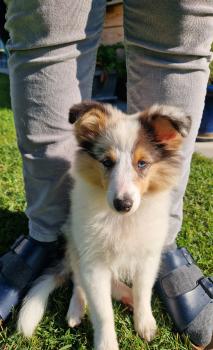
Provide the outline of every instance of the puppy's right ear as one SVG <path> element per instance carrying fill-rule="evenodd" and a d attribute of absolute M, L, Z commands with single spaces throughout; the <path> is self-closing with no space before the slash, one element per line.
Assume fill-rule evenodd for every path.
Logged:
<path fill-rule="evenodd" d="M 94 101 L 83 101 L 82 103 L 74 105 L 70 110 L 69 117 L 69 123 L 74 124 L 75 122 L 74 128 L 77 139 L 80 145 L 85 142 L 92 142 L 97 136 L 101 134 L 101 133 L 105 127 L 106 123 L 107 115 L 108 114 L 104 105 L 98 102 Z"/>

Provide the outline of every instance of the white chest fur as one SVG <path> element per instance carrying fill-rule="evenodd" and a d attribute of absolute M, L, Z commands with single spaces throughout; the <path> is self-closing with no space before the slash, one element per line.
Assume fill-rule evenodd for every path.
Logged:
<path fill-rule="evenodd" d="M 75 247 L 77 253 L 81 260 L 88 264 L 98 259 L 108 265 L 114 275 L 126 278 L 133 274 L 138 263 L 143 261 L 149 253 L 152 255 L 161 250 L 167 233 L 168 219 L 169 193 L 165 192 L 142 198 L 141 204 L 137 211 L 131 215 L 124 215 L 116 213 L 108 206 L 107 201 L 102 191 L 97 188 L 89 186 L 80 180 L 76 182 L 72 195 L 72 218 L 66 229 L 66 234 L 69 244 Z"/>

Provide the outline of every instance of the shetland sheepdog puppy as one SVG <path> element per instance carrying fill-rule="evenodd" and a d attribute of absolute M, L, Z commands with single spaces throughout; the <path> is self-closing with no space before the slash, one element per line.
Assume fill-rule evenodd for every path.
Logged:
<path fill-rule="evenodd" d="M 153 340 L 156 330 L 156 322 L 151 311 L 151 300 L 152 290 L 158 271 L 161 254 L 168 231 L 168 227 L 171 190 L 177 183 L 181 167 L 181 146 L 190 129 L 191 119 L 177 108 L 161 105 L 155 105 L 145 111 L 127 115 L 108 104 L 87 101 L 71 107 L 69 120 L 73 124 L 78 147 L 72 170 L 74 185 L 71 194 L 71 206 L 69 218 L 63 229 L 66 237 L 66 256 L 63 263 L 54 272 L 48 272 L 37 280 L 25 299 L 19 315 L 18 328 L 25 336 L 31 336 L 44 313 L 49 294 L 62 283 L 65 275 L 71 272 L 74 286 L 67 316 L 69 326 L 73 327 L 79 324 L 84 314 L 87 303 L 94 329 L 94 342 L 96 350 L 119 350 L 115 331 L 111 296 L 132 305 L 134 310 L 134 326 L 138 334 L 147 341 Z M 131 283 L 132 288 L 128 287 L 125 282 Z"/>

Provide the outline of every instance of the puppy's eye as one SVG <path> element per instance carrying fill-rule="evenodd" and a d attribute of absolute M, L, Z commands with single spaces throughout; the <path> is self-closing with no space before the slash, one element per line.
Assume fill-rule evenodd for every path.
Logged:
<path fill-rule="evenodd" d="M 101 162 L 104 166 L 105 167 L 109 169 L 113 167 L 115 163 L 114 162 L 114 161 L 109 158 L 106 158 L 101 161 Z"/>
<path fill-rule="evenodd" d="M 147 167 L 148 163 L 142 160 L 140 160 L 137 164 L 138 168 L 141 169 L 145 169 Z"/>

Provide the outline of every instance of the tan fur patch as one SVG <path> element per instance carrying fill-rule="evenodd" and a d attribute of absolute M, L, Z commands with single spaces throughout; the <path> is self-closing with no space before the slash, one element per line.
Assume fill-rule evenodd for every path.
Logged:
<path fill-rule="evenodd" d="M 149 184 L 149 177 L 147 176 L 148 177 L 143 177 L 143 178 L 138 175 L 136 175 L 134 180 L 133 180 L 136 186 L 139 188 L 141 195 L 145 194 L 148 190 Z"/>
<path fill-rule="evenodd" d="M 159 156 L 156 151 L 147 139 L 143 129 L 141 129 L 139 135 L 138 140 L 133 151 L 132 162 L 137 174 L 135 176 L 134 182 L 140 190 L 141 195 L 148 192 L 157 192 L 165 190 L 175 185 L 177 180 L 177 172 L 178 174 L 177 165 L 177 161 L 175 158 L 166 160 L 162 159 L 159 159 Z M 139 169 L 137 165 L 140 160 L 146 161 L 147 165 L 144 169 Z M 168 137 L 169 135 L 167 132 L 166 134 Z M 173 133 L 173 127 L 172 130 Z"/>
<path fill-rule="evenodd" d="M 150 192 L 157 192 L 161 191 L 166 190 L 176 185 L 179 172 L 178 168 L 173 166 L 169 164 L 169 161 L 161 161 L 161 162 L 153 164 L 149 172 L 149 185 L 147 191 Z"/>
<path fill-rule="evenodd" d="M 136 185 L 140 190 L 140 193 L 143 194 L 148 191 L 147 190 L 149 185 L 149 181 L 147 175 L 149 165 L 153 162 L 152 150 L 150 144 L 148 143 L 146 135 L 143 129 L 141 128 L 140 133 L 139 131 L 138 139 L 135 144 L 135 146 L 133 150 L 132 161 L 133 166 L 136 172 L 134 181 Z M 148 165 L 147 164 L 147 169 L 139 169 L 138 166 L 138 162 L 140 161 L 145 161 Z"/>
<path fill-rule="evenodd" d="M 148 163 L 150 163 L 154 160 L 153 159 L 148 149 L 143 142 L 139 142 L 136 146 L 133 153 L 132 162 L 135 167 L 138 163 L 138 162 L 142 160 Z"/>
<path fill-rule="evenodd" d="M 142 126 L 140 130 L 139 129 L 138 137 L 135 143 L 133 151 L 132 161 L 133 165 L 137 165 L 138 161 L 143 160 L 148 163 L 150 163 L 153 161 L 153 157 L 152 152 L 153 152 L 153 148 L 150 144 L 147 138 L 147 136 L 145 131 Z"/>
<path fill-rule="evenodd" d="M 94 185 L 101 188 L 106 189 L 108 185 L 108 181 L 107 177 L 104 172 L 103 166 L 96 160 L 90 157 L 86 152 L 81 154 L 81 152 L 77 154 L 76 161 L 76 168 L 80 176 L 85 180 L 93 185 Z"/>
<path fill-rule="evenodd" d="M 106 127 L 107 118 L 106 114 L 102 111 L 98 109 L 94 108 L 93 107 L 90 111 L 86 112 L 83 116 L 79 118 L 75 124 L 75 133 L 78 141 L 80 142 L 88 140 L 92 140 L 96 137 L 101 134 Z"/>
<path fill-rule="evenodd" d="M 165 161 L 166 162 L 161 162 L 152 164 L 147 172 L 146 176 L 142 177 L 139 176 L 139 175 L 135 177 L 134 181 L 137 186 L 140 190 L 141 194 L 158 192 L 170 189 L 171 188 L 175 185 L 176 185 L 179 172 L 177 168 L 170 165 Z"/>
<path fill-rule="evenodd" d="M 111 160 L 115 163 L 117 158 L 116 155 L 116 153 L 114 149 L 112 148 L 108 149 L 105 153 L 105 157 L 109 158 Z"/>

